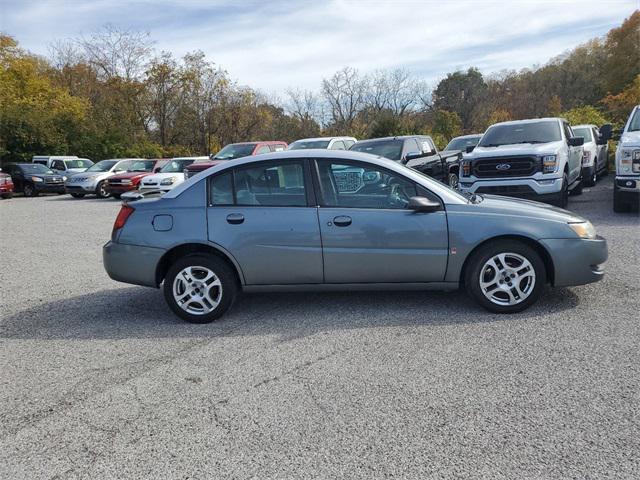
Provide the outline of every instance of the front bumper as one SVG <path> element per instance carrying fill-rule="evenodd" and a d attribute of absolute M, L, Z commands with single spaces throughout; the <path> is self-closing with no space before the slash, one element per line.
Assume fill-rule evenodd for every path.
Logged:
<path fill-rule="evenodd" d="M 544 239 L 540 241 L 552 258 L 554 269 L 554 286 L 571 286 L 582 285 L 599 281 L 603 278 L 604 272 L 602 265 L 608 259 L 608 249 L 606 240 L 598 235 L 595 239 Z"/>
<path fill-rule="evenodd" d="M 152 186 L 154 185 L 141 185 L 139 189 L 140 192 L 145 193 L 143 192 L 158 191 L 167 192 L 169 191 L 177 185 L 177 183 L 175 183 L 171 185 L 165 185 L 161 186 L 159 185 Z"/>
<path fill-rule="evenodd" d="M 38 183 L 33 183 L 35 190 L 40 193 L 65 193 L 65 187 L 63 183 L 53 184 L 49 184 L 42 182 L 36 182 Z"/>
<path fill-rule="evenodd" d="M 68 181 L 65 185 L 65 189 L 67 193 L 79 193 L 88 194 L 95 193 L 97 186 L 97 182 L 70 183 Z"/>
<path fill-rule="evenodd" d="M 131 191 L 137 190 L 137 184 L 111 184 L 107 183 L 105 189 L 109 194 L 120 194 L 125 193 Z"/>
<path fill-rule="evenodd" d="M 539 197 L 550 196 L 556 196 L 562 191 L 562 178 L 537 179 L 531 178 L 488 179 L 480 179 L 476 177 L 461 177 L 459 185 L 460 190 L 472 193 L 479 193 L 500 194 L 525 198 L 539 199 Z"/>
<path fill-rule="evenodd" d="M 103 263 L 109 277 L 116 281 L 143 286 L 157 287 L 156 276 L 157 267 L 160 260 L 166 251 L 158 248 L 121 244 L 110 241 L 103 246 Z"/>

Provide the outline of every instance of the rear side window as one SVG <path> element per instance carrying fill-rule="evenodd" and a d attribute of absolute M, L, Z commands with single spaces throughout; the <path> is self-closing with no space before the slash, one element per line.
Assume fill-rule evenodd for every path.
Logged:
<path fill-rule="evenodd" d="M 210 197 L 212 205 L 263 206 L 307 206 L 303 163 L 298 161 L 281 163 L 265 162 L 254 166 L 235 169 L 231 172 L 213 177 L 210 183 Z"/>
<path fill-rule="evenodd" d="M 264 146 L 260 146 L 256 151 L 256 155 L 260 154 L 269 153 L 271 152 L 271 150 L 268 145 L 262 145 Z"/>
<path fill-rule="evenodd" d="M 332 144 L 331 149 L 334 150 L 345 150 L 345 146 L 343 141 L 336 141 Z"/>

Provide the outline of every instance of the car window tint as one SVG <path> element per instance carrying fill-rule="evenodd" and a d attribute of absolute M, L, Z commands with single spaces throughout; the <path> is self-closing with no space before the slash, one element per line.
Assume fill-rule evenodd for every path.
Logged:
<path fill-rule="evenodd" d="M 237 205 L 287 206 L 307 206 L 304 179 L 304 171 L 302 162 L 291 162 L 276 164 L 271 162 L 247 168 L 240 168 L 235 171 L 234 179 Z"/>
<path fill-rule="evenodd" d="M 233 196 L 232 175 L 231 171 L 223 174 L 214 176 L 210 183 L 211 203 L 215 205 L 234 205 Z"/>
<path fill-rule="evenodd" d="M 371 165 L 354 162 L 329 161 L 319 160 L 318 166 L 323 202 L 323 206 L 354 208 L 401 209 L 406 208 L 410 197 L 416 196 L 416 187 L 413 182 L 404 178 L 393 172 Z"/>

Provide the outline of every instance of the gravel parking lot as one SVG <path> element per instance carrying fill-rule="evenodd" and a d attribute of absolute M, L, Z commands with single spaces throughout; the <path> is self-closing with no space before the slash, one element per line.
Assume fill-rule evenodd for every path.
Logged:
<path fill-rule="evenodd" d="M 610 257 L 604 282 L 582 287 L 548 290 L 536 307 L 514 317 L 486 314 L 462 293 L 418 293 L 270 294 L 243 296 L 221 322 L 202 326 L 185 324 L 170 312 L 159 291 L 112 282 L 102 268 L 101 251 L 119 207 L 119 201 L 50 196 L 0 201 L 0 417 L 0 479 L 150 478 L 640 478 L 640 267 L 640 225 L 638 216 L 613 214 L 611 178 L 571 200 L 569 208 L 589 218 L 609 241 Z"/>

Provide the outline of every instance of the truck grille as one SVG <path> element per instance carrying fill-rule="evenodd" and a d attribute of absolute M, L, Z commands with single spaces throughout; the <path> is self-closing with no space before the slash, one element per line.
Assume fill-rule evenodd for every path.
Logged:
<path fill-rule="evenodd" d="M 483 159 L 477 160 L 473 166 L 473 172 L 476 177 L 481 178 L 492 178 L 515 177 L 530 176 L 540 170 L 540 162 L 538 158 L 534 156 L 520 156 L 518 157 L 503 157 Z"/>
<path fill-rule="evenodd" d="M 63 181 L 62 177 L 49 177 L 51 178 L 46 178 L 45 183 L 48 184 L 62 184 L 63 182 Z"/>

